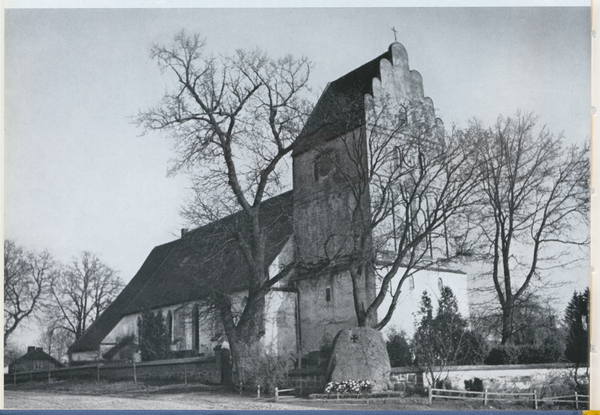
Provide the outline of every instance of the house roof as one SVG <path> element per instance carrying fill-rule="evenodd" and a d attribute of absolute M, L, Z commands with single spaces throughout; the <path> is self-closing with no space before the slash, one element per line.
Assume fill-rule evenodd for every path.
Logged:
<path fill-rule="evenodd" d="M 308 119 L 301 133 L 297 139 L 293 155 L 297 155 L 313 147 L 316 143 L 332 139 L 345 132 L 350 131 L 364 124 L 365 120 L 364 95 L 373 93 L 373 78 L 381 78 L 380 63 L 383 58 L 392 61 L 392 44 L 386 52 L 369 62 L 330 83 L 326 88 Z"/>
<path fill-rule="evenodd" d="M 210 287 L 219 286 L 221 290 L 232 292 L 246 288 L 250 273 L 236 238 L 236 233 L 246 237 L 250 235 L 249 223 L 242 211 L 188 232 L 182 238 L 154 248 L 138 272 L 115 300 L 69 349 L 70 353 L 94 350 L 118 323 L 123 316 L 151 309 L 198 300 L 205 297 Z M 279 254 L 293 232 L 292 219 L 292 190 L 262 202 L 259 213 L 260 223 L 266 237 L 266 263 L 271 264 Z"/>
<path fill-rule="evenodd" d="M 127 336 L 119 341 L 119 342 L 101 356 L 105 359 L 110 359 L 126 347 L 135 344 L 135 341 L 133 336 Z"/>
<path fill-rule="evenodd" d="M 44 352 L 42 348 L 31 348 L 26 354 L 20 357 L 10 364 L 11 369 L 14 365 L 23 363 L 29 361 L 48 361 L 55 364 L 58 367 L 63 367 L 63 364 L 48 354 Z"/>

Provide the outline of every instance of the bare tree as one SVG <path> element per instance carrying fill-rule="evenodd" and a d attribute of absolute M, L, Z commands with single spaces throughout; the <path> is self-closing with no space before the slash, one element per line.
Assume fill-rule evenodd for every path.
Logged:
<path fill-rule="evenodd" d="M 27 349 L 23 348 L 11 341 L 10 341 L 4 345 L 4 367 L 9 366 L 20 357 L 25 354 L 26 350 Z"/>
<path fill-rule="evenodd" d="M 23 321 L 29 318 L 37 311 L 48 292 L 55 267 L 55 264 L 50 254 L 46 251 L 39 253 L 25 251 L 12 240 L 4 240 L 4 345 L 6 345 L 9 338 Z"/>
<path fill-rule="evenodd" d="M 46 326 L 38 341 L 39 344 L 46 350 L 48 354 L 54 357 L 59 361 L 63 362 L 68 359 L 68 349 L 75 339 L 73 333 L 61 327 L 57 320 L 55 323 L 49 326 Z"/>
<path fill-rule="evenodd" d="M 581 236 L 583 225 L 588 226 L 590 165 L 588 145 L 563 148 L 560 137 L 553 136 L 545 127 L 535 133 L 536 118 L 532 115 L 517 114 L 514 118 L 500 117 L 493 127 L 487 128 L 476 122 L 463 132 L 464 140 L 477 148 L 478 167 L 481 178 L 478 186 L 479 200 L 473 216 L 479 225 L 478 244 L 483 248 L 482 259 L 492 266 L 481 276 L 490 279 L 502 311 L 502 323 L 501 344 L 511 343 L 516 332 L 514 314 L 516 307 L 536 280 L 543 282 L 549 269 L 553 267 L 565 267 L 573 263 L 573 252 L 568 247 L 588 245 L 588 236 Z"/>
<path fill-rule="evenodd" d="M 552 337 L 561 340 L 557 334 L 558 326 L 558 320 L 555 309 L 547 303 L 547 298 L 529 290 L 514 302 L 512 320 L 512 344 L 517 345 L 542 344 Z M 475 307 L 470 319 L 471 326 L 493 344 L 498 344 L 502 339 L 503 314 L 500 307 Z"/>
<path fill-rule="evenodd" d="M 431 102 L 410 101 L 398 102 L 389 96 L 368 99 L 366 103 L 367 118 L 364 129 L 357 129 L 341 137 L 344 148 L 342 159 L 332 154 L 331 163 L 335 164 L 351 194 L 352 213 L 345 230 L 336 230 L 344 241 L 334 255 L 347 257 L 353 286 L 354 304 L 359 326 L 370 326 L 381 330 L 390 320 L 397 304 L 404 282 L 418 271 L 449 261 L 452 254 L 447 246 L 448 224 L 472 204 L 472 196 L 477 180 L 477 172 L 473 167 L 473 148 L 464 145 L 459 136 L 445 134 L 441 121 L 434 118 Z M 379 280 L 378 288 L 370 287 L 375 296 L 361 295 L 365 281 L 374 281 Z M 377 312 L 388 295 L 392 300 L 382 319 L 377 322 Z"/>
<path fill-rule="evenodd" d="M 192 204 L 184 213 L 198 224 L 205 224 L 240 210 L 239 225 L 218 230 L 230 235 L 226 239 L 238 248 L 250 272 L 247 301 L 239 317 L 233 308 L 229 287 L 223 287 L 216 281 L 211 287 L 209 299 L 220 317 L 231 348 L 234 365 L 238 365 L 244 344 L 253 344 L 258 340 L 260 329 L 257 322 L 264 308 L 265 295 L 275 283 L 285 276 L 287 272 L 270 275 L 265 257 L 265 234 L 260 212 L 263 200 L 281 189 L 282 161 L 293 149 L 294 139 L 299 132 L 310 109 L 302 94 L 306 91 L 311 65 L 307 58 L 295 59 L 290 55 L 274 60 L 261 51 L 246 52 L 239 50 L 231 57 L 218 57 L 205 56 L 205 43 L 196 35 L 189 37 L 182 31 L 175 36 L 173 45 L 169 47 L 157 46 L 152 47 L 152 56 L 163 70 L 173 74 L 175 82 L 171 92 L 167 92 L 158 107 L 138 114 L 137 122 L 147 131 L 154 130 L 166 132 L 172 137 L 179 155 L 171 167 L 171 174 L 182 170 L 192 173 L 196 193 Z"/>
<path fill-rule="evenodd" d="M 90 252 L 84 251 L 79 258 L 74 258 L 72 263 L 62 268 L 52 282 L 51 291 L 51 298 L 47 305 L 48 309 L 47 319 L 49 328 L 63 329 L 73 334 L 76 339 L 80 338 L 83 333 L 110 304 L 123 288 L 123 284 L 115 271 L 102 263 L 98 257 Z"/>

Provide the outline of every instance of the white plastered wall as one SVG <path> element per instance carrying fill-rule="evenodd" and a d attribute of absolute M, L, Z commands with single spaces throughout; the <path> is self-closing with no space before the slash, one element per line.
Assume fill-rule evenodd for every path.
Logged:
<path fill-rule="evenodd" d="M 431 299 L 435 315 L 441 293 L 440 287 L 445 286 L 450 287 L 457 301 L 458 309 L 463 318 L 469 318 L 468 283 L 467 275 L 463 273 L 432 270 L 419 270 L 412 278 L 414 282 L 410 282 L 410 276 L 403 284 L 398 303 L 391 320 L 387 325 L 385 331 L 393 328 L 399 331 L 403 330 L 410 339 L 415 331 L 415 326 L 423 292 L 426 291 Z M 388 295 L 379 309 L 378 314 L 379 319 L 383 318 L 391 303 L 391 296 Z M 401 267 L 392 283 L 395 288 L 405 270 Z"/>
<path fill-rule="evenodd" d="M 267 295 L 265 319 L 265 335 L 262 340 L 264 347 L 284 354 L 295 354 L 296 348 L 296 293 L 282 291 L 273 291 Z M 171 351 L 192 349 L 192 310 L 197 303 L 189 302 L 163 307 L 152 311 L 161 311 L 166 323 L 169 310 L 173 318 L 171 334 Z M 199 315 L 199 353 L 209 356 L 214 354 L 214 347 L 230 348 L 221 324 L 205 307 L 200 306 Z M 134 313 L 123 317 L 119 322 L 101 342 L 100 353 L 93 351 L 73 353 L 72 359 L 76 361 L 86 361 L 95 360 L 112 347 L 120 340 L 129 335 L 134 335 L 137 341 L 139 335 L 137 322 L 142 313 Z M 275 275 L 291 260 L 293 253 L 293 240 L 289 239 L 281 253 L 272 263 L 269 270 L 271 277 Z M 248 294 L 247 289 L 231 294 L 234 313 L 241 314 Z M 274 287 L 281 287 L 285 285 L 285 279 L 279 283 Z"/>

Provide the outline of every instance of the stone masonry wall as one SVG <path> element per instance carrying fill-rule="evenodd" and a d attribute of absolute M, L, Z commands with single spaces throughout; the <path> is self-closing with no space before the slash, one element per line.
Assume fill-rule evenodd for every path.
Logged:
<path fill-rule="evenodd" d="M 216 351 L 214 356 L 202 358 L 191 358 L 135 363 L 135 372 L 138 382 L 154 381 L 164 383 L 202 382 L 212 384 L 226 384 L 230 382 L 229 351 L 225 349 Z M 134 363 L 114 364 L 97 364 L 64 368 L 41 372 L 24 372 L 5 375 L 4 380 L 5 384 L 21 383 L 33 381 L 64 380 L 84 380 L 95 381 L 99 379 L 106 381 L 134 381 Z"/>
<path fill-rule="evenodd" d="M 297 285 L 299 293 L 300 325 L 301 334 L 302 354 L 306 354 L 324 347 L 331 346 L 333 339 L 340 330 L 358 325 L 352 298 L 352 286 L 348 272 L 332 273 L 315 278 L 310 278 L 298 281 Z"/>
<path fill-rule="evenodd" d="M 297 241 L 297 257 L 306 262 L 315 262 L 339 253 L 348 253 L 351 246 L 352 229 L 350 225 L 352 210 L 356 204 L 347 183 L 347 178 L 357 175 L 351 171 L 358 169 L 350 159 L 344 140 L 348 143 L 359 139 L 362 130 L 355 130 L 333 140 L 326 142 L 295 157 L 293 161 L 294 203 L 294 225 Z"/>

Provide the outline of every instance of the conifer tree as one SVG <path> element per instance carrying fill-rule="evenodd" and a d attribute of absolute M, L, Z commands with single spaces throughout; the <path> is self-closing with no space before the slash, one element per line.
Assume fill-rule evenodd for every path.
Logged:
<path fill-rule="evenodd" d="M 578 365 L 584 365 L 588 363 L 589 353 L 589 334 L 588 330 L 589 312 L 589 287 L 584 292 L 580 293 L 575 291 L 565 311 L 565 323 L 568 329 L 565 353 L 565 358 L 569 361 Z"/>
<path fill-rule="evenodd" d="M 138 318 L 139 340 L 139 345 L 142 361 L 146 361 L 159 360 L 168 358 L 169 346 L 169 341 L 164 317 L 160 311 L 154 313 L 150 311 L 146 311 Z"/>
<path fill-rule="evenodd" d="M 421 318 L 416 330 L 413 341 L 413 349 L 415 353 L 418 365 L 424 367 L 432 385 L 437 385 L 447 377 L 446 365 L 481 364 L 485 355 L 487 346 L 481 335 L 468 330 L 468 322 L 460 314 L 455 296 L 449 287 L 444 287 L 438 302 L 438 308 L 434 318 L 432 301 L 426 290 L 422 295 L 419 314 Z"/>

